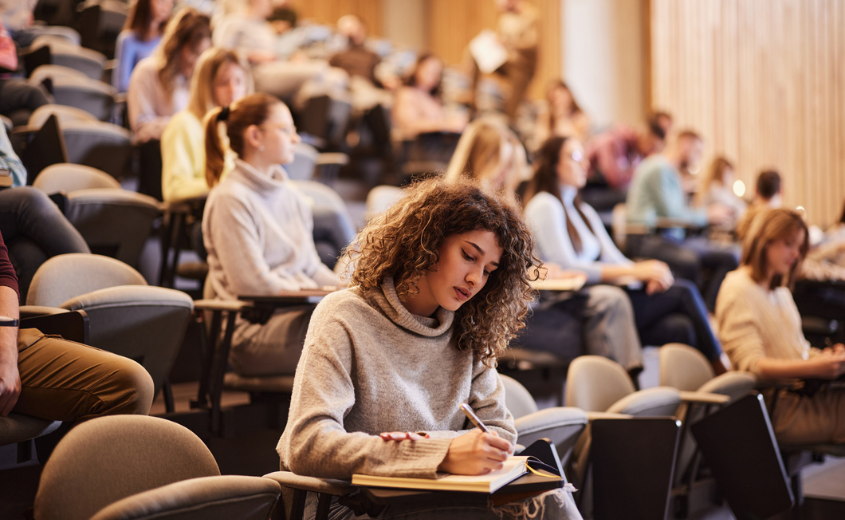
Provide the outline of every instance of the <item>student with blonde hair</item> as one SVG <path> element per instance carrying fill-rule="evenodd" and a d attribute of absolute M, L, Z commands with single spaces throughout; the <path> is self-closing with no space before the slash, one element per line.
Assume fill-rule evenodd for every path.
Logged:
<path fill-rule="evenodd" d="M 205 136 L 202 121 L 208 111 L 219 106 L 228 106 L 252 91 L 252 84 L 248 66 L 234 51 L 218 48 L 213 48 L 204 52 L 199 61 L 191 83 L 191 93 L 187 108 L 173 116 L 162 134 L 162 189 L 164 201 L 176 201 L 205 196 L 210 189 L 206 181 L 205 150 Z M 234 168 L 234 158 L 229 154 L 224 163 L 223 176 Z"/>
<path fill-rule="evenodd" d="M 204 122 L 206 135 L 206 179 L 212 189 L 206 204 L 202 225 L 203 236 L 208 253 L 209 274 L 206 289 L 219 299 L 235 300 L 242 295 L 274 295 L 287 291 L 341 285 L 341 280 L 321 262 L 314 244 L 312 213 L 304 197 L 288 178 L 282 166 L 294 159 L 294 145 L 300 141 L 288 107 L 272 95 L 257 93 L 240 99 L 229 106 L 215 108 L 207 114 Z M 266 324 L 252 323 L 242 319 L 237 322 L 229 361 L 237 372 L 243 375 L 292 374 L 297 365 L 312 309 L 295 307 L 282 310 L 273 315 Z M 236 154 L 234 169 L 221 180 L 228 148 Z M 228 140 L 228 147 L 224 142 L 223 132 Z"/>
<path fill-rule="evenodd" d="M 726 275 L 717 299 L 716 314 L 720 339 L 735 368 L 753 373 L 762 380 L 777 381 L 808 379 L 833 380 L 845 374 L 845 346 L 838 344 L 822 350 L 811 347 L 803 335 L 800 316 L 790 291 L 809 248 L 808 229 L 798 212 L 786 209 L 774 209 L 756 217 L 744 241 L 740 268 Z M 840 387 L 821 385 L 817 391 L 800 393 L 784 390 L 765 389 L 764 395 L 770 403 L 778 391 L 778 400 L 771 419 L 777 441 L 788 443 L 845 443 L 845 391 Z"/>

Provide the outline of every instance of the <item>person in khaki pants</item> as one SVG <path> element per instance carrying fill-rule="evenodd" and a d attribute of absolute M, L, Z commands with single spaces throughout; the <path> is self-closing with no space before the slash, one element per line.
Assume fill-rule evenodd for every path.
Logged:
<path fill-rule="evenodd" d="M 122 414 L 148 414 L 153 398 L 153 381 L 144 368 L 130 359 L 92 347 L 43 334 L 36 329 L 19 329 L 14 326 L 1 326 L 0 331 L 0 416 L 7 416 L 11 411 L 45 419 L 76 423 L 103 415 Z M 0 234 L 0 316 L 16 320 L 19 316 L 17 279 L 4 242 Z"/>

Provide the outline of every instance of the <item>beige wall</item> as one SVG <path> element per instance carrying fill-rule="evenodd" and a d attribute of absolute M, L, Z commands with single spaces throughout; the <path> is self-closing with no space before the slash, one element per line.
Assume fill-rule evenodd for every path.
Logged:
<path fill-rule="evenodd" d="M 428 48 L 427 37 L 427 25 L 426 0 L 382 0 L 383 17 L 383 36 L 398 46 L 416 49 L 424 49 Z"/>
<path fill-rule="evenodd" d="M 635 124 L 641 123 L 647 110 L 646 77 L 646 30 L 644 25 L 647 0 L 564 0 L 561 25 L 563 29 L 562 45 L 564 76 L 582 107 L 592 119 L 594 127 L 600 129 L 616 122 Z"/>
<path fill-rule="evenodd" d="M 761 168 L 776 167 L 783 176 L 784 201 L 789 206 L 805 206 L 810 223 L 827 225 L 839 216 L 845 191 L 845 25 L 845 3 L 838 1 L 808 0 L 651 0 L 652 90 L 654 105 L 673 111 L 678 126 L 695 128 L 705 137 L 709 156 L 723 154 L 736 163 L 739 178 L 751 187 Z"/>

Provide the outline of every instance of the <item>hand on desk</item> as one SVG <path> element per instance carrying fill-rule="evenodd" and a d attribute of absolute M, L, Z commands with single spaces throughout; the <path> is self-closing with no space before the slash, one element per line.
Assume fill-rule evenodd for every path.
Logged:
<path fill-rule="evenodd" d="M 445 458 L 437 470 L 454 474 L 469 475 L 480 475 L 502 469 L 503 463 L 513 452 L 513 446 L 506 440 L 499 438 L 495 432 L 485 433 L 476 428 L 452 440 Z"/>

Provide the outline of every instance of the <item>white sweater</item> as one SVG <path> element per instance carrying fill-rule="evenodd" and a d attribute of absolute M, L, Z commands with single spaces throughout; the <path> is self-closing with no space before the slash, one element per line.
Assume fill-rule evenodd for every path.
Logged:
<path fill-rule="evenodd" d="M 269 178 L 241 160 L 236 160 L 234 170 L 210 193 L 205 209 L 202 225 L 203 235 L 208 252 L 209 278 L 215 293 L 219 299 L 233 300 L 242 295 L 273 295 L 285 290 L 295 290 L 341 284 L 340 279 L 320 261 L 313 239 L 313 221 L 311 211 L 304 197 L 294 186 L 280 166 L 274 167 Z"/>

